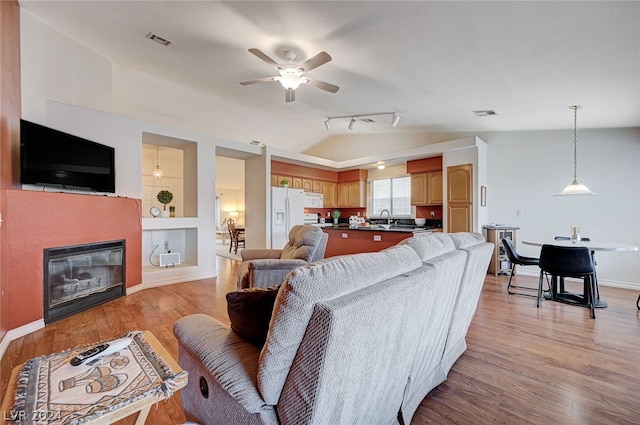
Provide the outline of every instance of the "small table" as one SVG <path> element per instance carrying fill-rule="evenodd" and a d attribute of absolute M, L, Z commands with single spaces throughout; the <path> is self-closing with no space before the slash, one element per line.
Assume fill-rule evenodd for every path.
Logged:
<path fill-rule="evenodd" d="M 549 242 L 527 241 L 523 241 L 523 244 L 534 246 L 551 245 L 563 247 L 586 247 L 590 249 L 593 255 L 594 251 L 600 251 L 629 252 L 638 251 L 638 247 L 631 245 L 610 242 L 582 241 L 575 243 L 568 240 L 554 240 Z M 575 294 L 565 291 L 562 284 L 558 292 L 557 280 L 554 276 L 551 293 L 545 293 L 545 298 L 555 301 L 572 304 L 584 305 L 584 295 Z M 599 294 L 594 307 L 599 308 L 607 308 L 607 303 L 599 299 Z M 598 287 L 597 274 L 596 275 L 596 288 Z"/>
<path fill-rule="evenodd" d="M 106 412 L 100 416 L 82 423 L 85 425 L 95 425 L 110 424 L 139 412 L 135 424 L 140 425 L 144 424 L 152 405 L 161 400 L 168 398 L 163 392 L 155 392 L 130 403 Z M 158 357 L 162 361 L 169 367 L 174 374 L 180 377 L 171 383 L 171 390 L 176 391 L 184 387 L 187 383 L 187 375 L 151 332 L 146 331 L 141 335 Z M 14 368 L 12 372 L 7 390 L 2 401 L 1 409 L 3 413 L 3 422 L 8 422 L 11 418 L 11 410 L 14 404 L 14 396 L 17 385 L 19 375 L 24 365 L 19 365 Z M 54 411 L 50 412 L 44 411 L 37 414 L 40 415 L 49 415 L 53 418 L 57 415 Z M 32 418 L 27 418 L 21 422 L 32 423 L 27 420 Z M 14 415 L 20 415 L 22 412 L 13 412 Z M 43 421 L 37 423 L 49 423 L 49 421 Z M 53 419 L 50 423 L 56 423 Z"/>

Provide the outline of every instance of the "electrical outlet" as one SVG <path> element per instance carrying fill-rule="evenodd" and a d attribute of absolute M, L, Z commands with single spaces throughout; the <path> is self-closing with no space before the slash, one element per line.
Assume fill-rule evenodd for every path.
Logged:
<path fill-rule="evenodd" d="M 522 211 L 521 210 L 517 210 L 516 212 L 516 216 L 518 217 L 522 217 L 523 215 Z"/>
<path fill-rule="evenodd" d="M 381 240 L 381 235 L 374 235 L 373 238 L 374 241 L 381 241 L 382 239 Z"/>

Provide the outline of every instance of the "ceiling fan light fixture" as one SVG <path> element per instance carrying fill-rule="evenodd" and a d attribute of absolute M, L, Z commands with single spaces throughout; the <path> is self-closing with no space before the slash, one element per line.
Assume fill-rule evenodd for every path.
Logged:
<path fill-rule="evenodd" d="M 572 183 L 565 187 L 562 192 L 553 196 L 567 196 L 590 195 L 598 195 L 598 193 L 592 192 L 589 188 L 582 184 L 578 182 L 577 177 L 577 110 L 583 107 L 579 105 L 574 105 L 569 107 L 569 108 L 574 110 L 574 155 L 573 170 L 574 170 Z"/>
<path fill-rule="evenodd" d="M 349 130 L 353 130 L 353 129 L 355 125 L 356 121 L 355 117 L 351 117 L 351 119 L 349 123 L 348 128 Z"/>

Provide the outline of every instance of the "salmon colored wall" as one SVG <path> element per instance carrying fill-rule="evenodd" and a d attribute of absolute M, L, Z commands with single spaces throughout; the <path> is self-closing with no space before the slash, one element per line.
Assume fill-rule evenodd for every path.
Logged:
<path fill-rule="evenodd" d="M 5 219 L 7 214 L 6 190 L 17 187 L 19 180 L 19 121 L 21 114 L 20 44 L 20 9 L 17 0 L 11 1 L 0 1 L 0 147 L 0 212 Z M 7 271 L 9 253 L 5 225 L 0 227 L 0 340 L 2 340 L 9 329 L 9 306 L 17 300 L 10 300 L 6 293 L 9 282 Z"/>
<path fill-rule="evenodd" d="M 338 172 L 326 170 L 294 164 L 285 163 L 280 161 L 272 160 L 271 163 L 271 174 L 301 177 L 309 179 L 312 179 L 337 182 L 338 178 Z"/>
<path fill-rule="evenodd" d="M 443 164 L 443 160 L 441 155 L 436 157 L 432 157 L 414 160 L 407 161 L 406 166 L 406 171 L 410 174 L 415 173 L 419 173 L 431 171 L 435 171 L 442 170 Z"/>
<path fill-rule="evenodd" d="M 126 259 L 126 286 L 130 287 L 142 282 L 142 250 L 141 201 L 137 199 L 64 193 L 55 193 L 21 190 L 7 190 L 7 211 L 4 223 L 9 251 L 8 260 L 3 266 L 7 269 L 8 281 L 5 291 L 6 298 L 11 300 L 8 306 L 8 329 L 13 329 L 43 318 L 43 249 L 52 247 L 76 245 L 80 244 L 125 239 Z"/>

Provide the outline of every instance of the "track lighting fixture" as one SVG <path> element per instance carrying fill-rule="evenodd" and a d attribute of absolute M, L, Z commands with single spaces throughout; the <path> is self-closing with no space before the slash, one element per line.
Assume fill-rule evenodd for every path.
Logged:
<path fill-rule="evenodd" d="M 331 120 L 347 118 L 350 119 L 348 126 L 348 130 L 353 130 L 355 126 L 356 120 L 359 118 L 375 116 L 384 115 L 391 115 L 391 121 L 390 125 L 395 128 L 398 124 L 400 119 L 400 115 L 396 112 L 385 112 L 381 113 L 361 114 L 355 115 L 335 116 L 331 117 L 327 117 L 324 123 L 327 130 L 331 130 Z M 372 120 L 362 120 L 368 122 L 375 122 Z"/>

